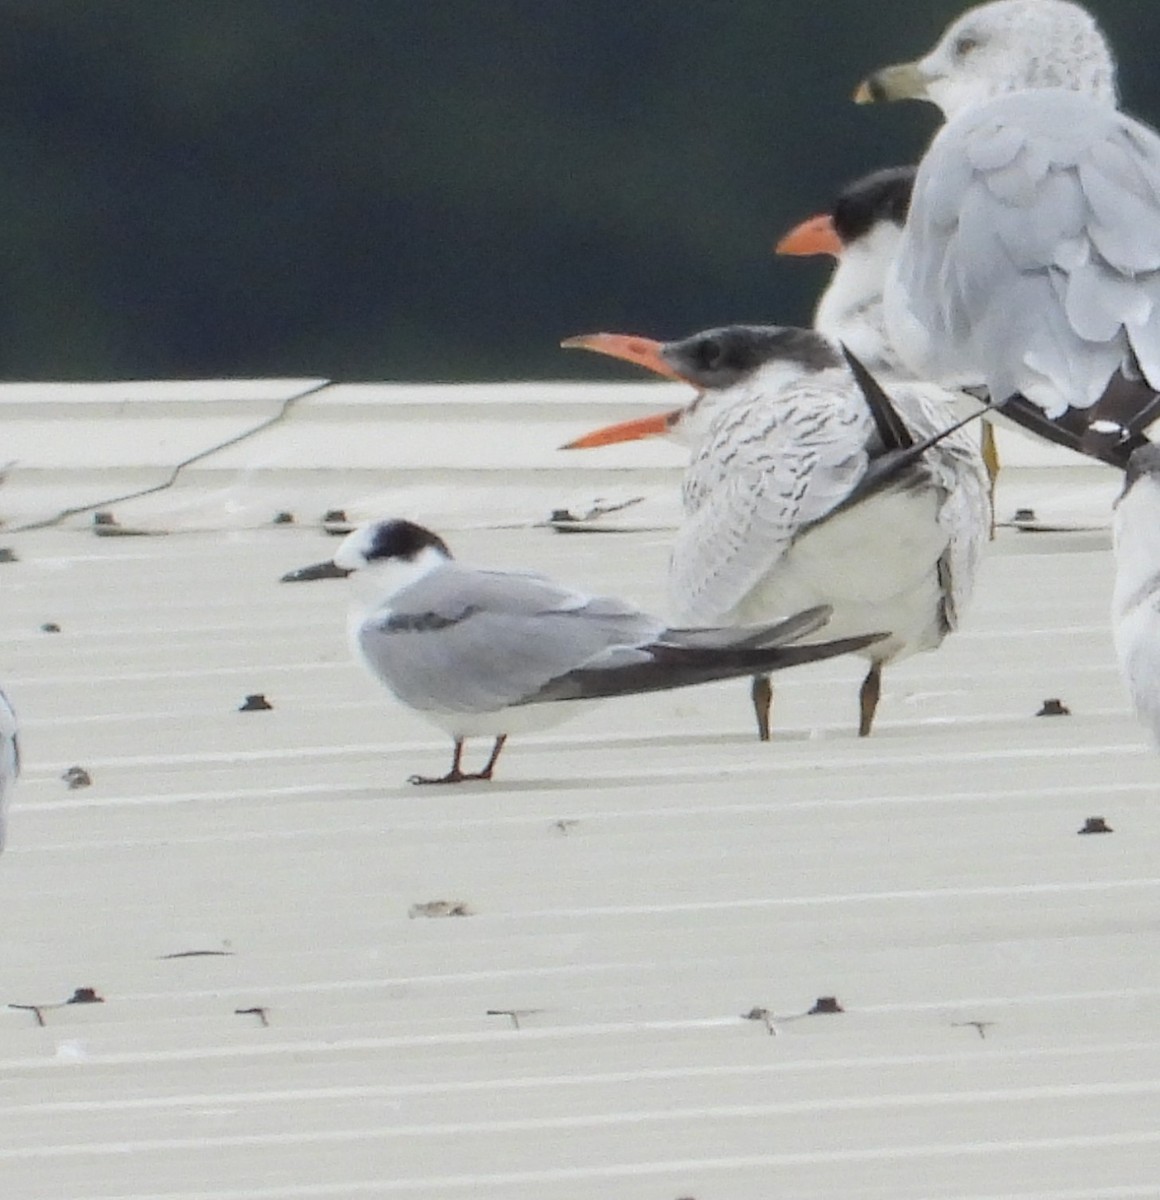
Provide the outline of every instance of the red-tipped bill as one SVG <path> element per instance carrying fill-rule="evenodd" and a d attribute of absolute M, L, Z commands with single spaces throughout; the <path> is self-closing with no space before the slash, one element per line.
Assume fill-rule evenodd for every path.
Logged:
<path fill-rule="evenodd" d="M 832 218 L 829 214 L 821 214 L 802 222 L 783 237 L 775 246 L 775 253 L 784 256 L 812 256 L 824 254 L 837 257 L 842 253 L 843 248 L 841 240 L 835 230 Z"/>

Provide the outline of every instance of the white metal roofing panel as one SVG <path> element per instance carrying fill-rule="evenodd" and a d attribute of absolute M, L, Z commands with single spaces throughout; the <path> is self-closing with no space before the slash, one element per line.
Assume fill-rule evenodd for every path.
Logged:
<path fill-rule="evenodd" d="M 283 570 L 327 555 L 334 541 L 289 527 L 255 532 L 106 540 L 53 530 L 10 537 L 21 561 L 0 566 L 1 673 L 24 721 L 26 764 L 0 869 L 6 933 L 2 1004 L 43 1004 L 95 987 L 105 1003 L 45 1009 L 0 1008 L 0 1172 L 6 1194 L 29 1200 L 466 1196 L 497 1200 L 792 1197 L 796 1200 L 1072 1200 L 1155 1195 L 1160 1140 L 1160 1078 L 1156 759 L 1129 713 L 1112 663 L 1106 616 L 1111 567 L 1106 534 L 999 535 L 963 633 L 887 673 L 879 727 L 867 741 L 852 736 L 860 662 L 840 660 L 779 677 L 774 744 L 754 742 L 743 683 L 612 704 L 548 736 L 512 740 L 494 784 L 418 792 L 404 778 L 444 764 L 445 741 L 379 693 L 346 656 L 343 584 L 279 585 Z M 561 538 L 541 529 L 459 533 L 454 546 L 471 561 L 527 566 L 654 605 L 661 593 L 667 534 Z M 471 916 L 410 918 L 411 905 L 441 899 L 467 903 Z M 59 775 L 74 763 L 91 771 L 93 786 L 70 792 Z M 272 712 L 236 712 L 248 692 L 265 692 Z M 1092 815 L 1108 818 L 1113 835 L 1076 836 Z M 846 1012 L 806 1016 L 817 998 L 832 994 Z M 1035 717 L 1047 697 L 1063 699 L 1070 717 Z"/>

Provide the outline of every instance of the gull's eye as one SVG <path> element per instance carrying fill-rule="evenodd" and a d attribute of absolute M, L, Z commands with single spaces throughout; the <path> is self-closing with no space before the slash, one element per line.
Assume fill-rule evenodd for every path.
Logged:
<path fill-rule="evenodd" d="M 955 43 L 953 50 L 956 58 L 964 58 L 977 49 L 980 43 L 978 39 L 969 35 L 960 37 Z"/>

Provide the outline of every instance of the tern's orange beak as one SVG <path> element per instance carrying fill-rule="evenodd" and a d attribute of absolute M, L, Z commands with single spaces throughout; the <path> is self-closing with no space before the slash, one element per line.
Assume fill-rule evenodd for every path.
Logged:
<path fill-rule="evenodd" d="M 663 343 L 641 336 L 604 333 L 596 333 L 566 338 L 561 343 L 562 348 L 582 348 L 637 364 L 663 377 L 684 382 L 680 375 L 667 364 L 661 354 Z"/>
<path fill-rule="evenodd" d="M 775 253 L 784 256 L 812 256 L 825 254 L 838 258 L 842 252 L 843 248 L 841 240 L 835 230 L 832 218 L 829 214 L 821 214 L 802 222 L 783 237 L 775 246 Z"/>
<path fill-rule="evenodd" d="M 560 449 L 586 449 L 667 434 L 684 412 L 683 408 L 631 420 L 600 428 L 563 445 Z"/>
<path fill-rule="evenodd" d="M 662 357 L 662 343 L 653 339 L 632 335 L 597 333 L 566 338 L 560 345 L 565 348 L 583 348 L 634 363 L 671 380 L 686 382 Z M 667 434 L 683 413 L 682 408 L 603 427 L 566 444 L 560 449 L 586 449 Z"/>

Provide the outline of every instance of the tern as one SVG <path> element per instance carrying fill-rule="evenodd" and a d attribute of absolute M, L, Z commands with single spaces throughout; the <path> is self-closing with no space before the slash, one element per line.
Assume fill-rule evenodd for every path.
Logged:
<path fill-rule="evenodd" d="M 1054 422 L 1079 409 L 1081 422 L 1105 416 L 1102 402 L 1111 390 L 1121 412 L 1160 414 L 1160 136 L 1117 108 L 1114 59 L 1099 26 L 1084 8 L 1067 0 L 995 0 L 960 15 L 925 58 L 882 69 L 863 82 L 854 98 L 863 102 L 919 97 L 937 104 L 948 119 L 920 163 L 908 220 L 885 289 L 886 324 L 895 347 L 916 375 L 953 384 L 982 382 L 996 406 L 1019 394 Z"/>
<path fill-rule="evenodd" d="M 412 776 L 414 784 L 447 784 L 490 779 L 508 735 L 552 727 L 594 700 L 675 688 L 777 670 L 863 649 L 885 636 L 873 630 L 820 643 L 796 644 L 824 627 L 830 615 L 826 606 L 815 606 L 780 621 L 749 628 L 674 628 L 621 600 L 584 594 L 538 575 L 471 568 L 456 563 L 445 541 L 433 531 L 407 520 L 391 519 L 368 524 L 347 535 L 331 560 L 290 573 L 285 580 L 303 580 L 351 574 L 364 585 L 347 626 L 356 658 L 401 702 L 452 736 L 455 748 L 449 772 L 438 777 Z M 475 735 L 494 738 L 490 756 L 480 772 L 462 771 L 464 740 Z"/>
<path fill-rule="evenodd" d="M 936 646 L 960 623 L 990 526 L 988 483 L 978 447 L 945 404 L 944 389 L 912 382 L 892 384 L 888 397 L 855 358 L 816 331 L 774 326 L 731 326 L 664 343 L 637 336 L 597 334 L 568 339 L 564 344 L 610 354 L 691 384 L 699 394 L 687 407 L 598 430 L 573 441 L 565 448 L 585 448 L 662 434 L 674 434 L 695 448 L 682 486 L 685 517 L 672 550 L 668 579 L 668 606 L 678 621 L 747 625 L 820 603 L 832 608 L 830 631 L 844 635 L 887 629 L 889 635 L 860 651 L 872 663 L 860 689 L 859 736 L 870 734 L 879 698 L 883 665 Z M 760 738 L 769 740 L 769 681 L 756 678 L 752 693 Z M 930 445 L 902 462 L 901 451 L 925 441 Z"/>
<path fill-rule="evenodd" d="M 883 292 L 891 263 L 896 254 L 907 216 L 917 167 L 912 165 L 883 168 L 854 180 L 840 190 L 829 212 L 821 213 L 798 224 L 776 242 L 775 251 L 780 256 L 806 257 L 824 255 L 834 259 L 834 269 L 815 309 L 813 328 L 849 348 L 866 367 L 881 380 L 883 375 L 906 376 L 910 374 L 887 336 L 883 306 Z"/>

